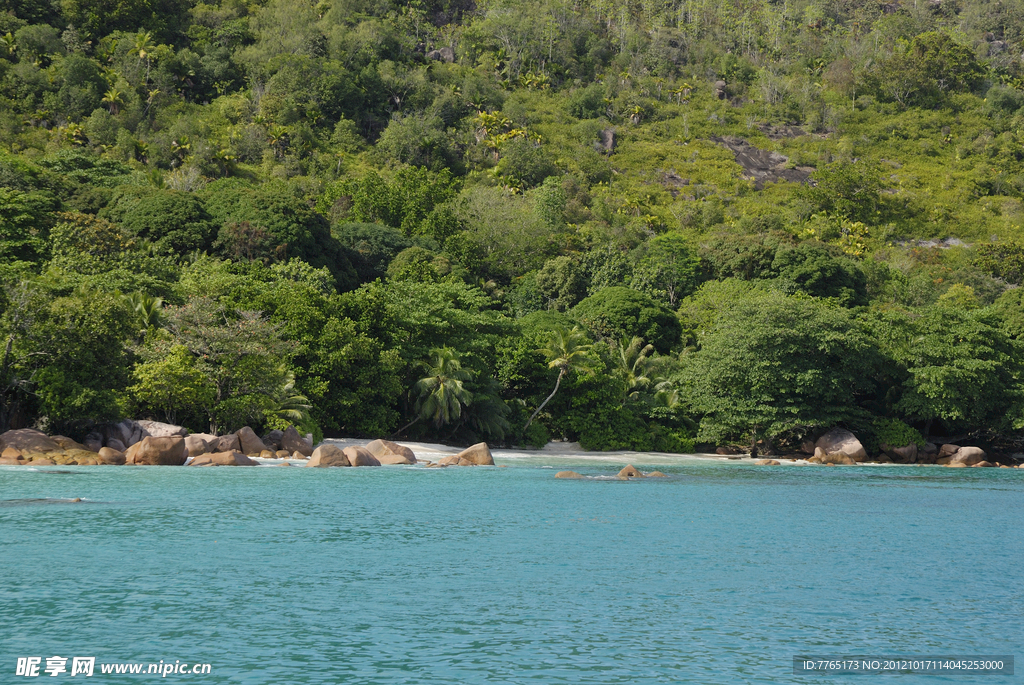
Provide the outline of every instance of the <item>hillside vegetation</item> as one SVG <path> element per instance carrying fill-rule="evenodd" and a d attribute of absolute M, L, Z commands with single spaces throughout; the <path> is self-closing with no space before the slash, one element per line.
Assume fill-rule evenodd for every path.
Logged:
<path fill-rule="evenodd" d="M 297 427 L 315 433 L 538 445 L 552 438 L 578 440 L 587 448 L 679 451 L 728 443 L 782 450 L 831 425 L 847 426 L 872 448 L 960 434 L 1009 446 L 1023 426 L 1024 280 L 1024 0 L 823 1 L 388 0 L 12 0 L 0 23 L 0 430 L 31 425 L 74 435 L 121 416 L 150 417 L 201 429 Z"/>

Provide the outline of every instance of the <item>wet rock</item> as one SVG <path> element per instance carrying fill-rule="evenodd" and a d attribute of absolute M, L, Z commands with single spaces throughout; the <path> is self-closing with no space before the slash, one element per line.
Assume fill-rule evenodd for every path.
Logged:
<path fill-rule="evenodd" d="M 642 473 L 632 465 L 628 465 L 621 470 L 617 475 L 621 478 L 642 478 L 644 477 Z"/>
<path fill-rule="evenodd" d="M 659 471 L 653 471 L 646 474 L 646 478 L 667 478 L 667 475 Z"/>
<path fill-rule="evenodd" d="M 464 459 L 475 465 L 494 465 L 493 457 L 486 443 L 480 442 L 455 455 L 458 459 Z"/>
<path fill-rule="evenodd" d="M 988 467 L 990 468 L 995 466 L 995 465 L 987 461 L 982 461 L 973 465 L 973 467 L 977 468 L 982 467 Z"/>
<path fill-rule="evenodd" d="M 354 446 L 344 447 L 342 451 L 347 458 L 350 465 L 354 467 L 365 466 L 381 466 L 381 462 L 372 454 L 363 447 Z"/>
<path fill-rule="evenodd" d="M 147 436 L 140 442 L 129 448 L 125 454 L 125 463 L 131 465 L 183 465 L 186 459 L 184 438 L 180 436 L 156 437 Z"/>
<path fill-rule="evenodd" d="M 414 452 L 409 448 L 390 441 L 377 439 L 366 445 L 365 449 L 375 456 L 379 460 L 382 465 L 403 464 L 415 464 L 417 461 Z"/>
<path fill-rule="evenodd" d="M 573 471 L 560 471 L 555 474 L 555 479 L 580 479 L 585 478 L 580 474 Z"/>
<path fill-rule="evenodd" d="M 781 462 L 773 459 L 762 459 L 755 461 L 755 465 L 763 465 L 772 466 L 781 465 Z"/>
<path fill-rule="evenodd" d="M 268 449 L 264 449 L 259 453 L 259 457 L 265 459 L 272 459 L 276 458 L 276 453 Z"/>
<path fill-rule="evenodd" d="M 285 450 L 277 450 L 275 454 L 277 458 L 287 459 L 291 456 L 291 455 L 292 454 Z"/>
<path fill-rule="evenodd" d="M 324 444 L 316 448 L 305 467 L 349 467 L 350 465 L 348 458 L 341 449 L 333 445 L 328 445 Z"/>

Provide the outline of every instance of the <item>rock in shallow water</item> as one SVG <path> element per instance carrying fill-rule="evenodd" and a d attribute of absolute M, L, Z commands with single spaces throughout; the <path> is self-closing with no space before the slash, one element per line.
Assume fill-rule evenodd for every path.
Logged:
<path fill-rule="evenodd" d="M 581 479 L 585 477 L 580 474 L 573 471 L 561 471 L 555 474 L 555 479 Z"/>
<path fill-rule="evenodd" d="M 350 466 L 349 461 L 343 450 L 333 445 L 319 445 L 314 451 L 309 461 L 307 462 L 306 467 L 346 467 Z"/>
<path fill-rule="evenodd" d="M 618 477 L 623 478 L 644 478 L 643 474 L 632 465 L 628 465 L 618 472 Z"/>

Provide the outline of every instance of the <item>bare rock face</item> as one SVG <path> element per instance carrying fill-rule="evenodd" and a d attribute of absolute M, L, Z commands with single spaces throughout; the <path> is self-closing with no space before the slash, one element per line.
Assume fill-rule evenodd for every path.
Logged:
<path fill-rule="evenodd" d="M 232 452 L 223 452 L 203 454 L 197 457 L 190 462 L 189 466 L 258 466 L 259 463 L 240 452 L 234 451 Z"/>
<path fill-rule="evenodd" d="M 816 440 L 816 447 L 820 447 L 827 455 L 842 452 L 857 462 L 867 461 L 867 453 L 858 439 L 850 431 L 840 428 L 833 428 Z"/>
<path fill-rule="evenodd" d="M 435 49 L 430 51 L 425 54 L 426 59 L 431 60 L 442 61 L 450 63 L 454 62 L 456 57 L 454 49 L 448 45 L 439 49 Z"/>
<path fill-rule="evenodd" d="M 186 448 L 188 452 L 188 456 L 195 457 L 200 455 L 217 451 L 215 448 L 219 441 L 219 437 L 208 434 L 191 434 L 185 437 Z"/>
<path fill-rule="evenodd" d="M 628 465 L 618 472 L 618 477 L 623 478 L 644 478 L 643 474 L 632 465 Z"/>
<path fill-rule="evenodd" d="M 474 465 L 494 465 L 493 457 L 486 443 L 482 442 L 474 445 L 454 456 L 461 460 L 464 459 Z"/>
<path fill-rule="evenodd" d="M 263 442 L 272 447 L 275 451 L 282 449 L 281 442 L 281 438 L 283 437 L 284 431 L 278 430 L 275 429 L 263 436 Z"/>
<path fill-rule="evenodd" d="M 0 434 L 0 451 L 8 447 L 14 448 L 24 453 L 44 453 L 58 451 L 62 449 L 57 442 L 42 432 L 32 429 L 17 429 Z"/>
<path fill-rule="evenodd" d="M 68 437 L 61 435 L 55 435 L 50 437 L 60 446 L 60 449 L 66 450 L 70 450 L 74 449 L 79 450 L 89 449 L 86 446 Z"/>
<path fill-rule="evenodd" d="M 363 447 L 353 446 L 349 446 L 342 450 L 350 465 L 354 467 L 361 466 L 381 466 L 381 462 L 372 454 Z"/>
<path fill-rule="evenodd" d="M 258 454 L 266 447 L 262 441 L 250 427 L 246 426 L 236 431 L 242 452 L 248 455 L 254 454 Z"/>
<path fill-rule="evenodd" d="M 126 457 L 124 452 L 115 450 L 110 447 L 102 447 L 98 453 L 98 458 L 101 463 L 111 465 L 124 465 L 126 461 Z"/>
<path fill-rule="evenodd" d="M 375 456 L 382 465 L 405 464 L 415 464 L 417 461 L 414 452 L 409 448 L 387 440 L 375 440 L 366 445 L 365 449 Z"/>
<path fill-rule="evenodd" d="M 209 452 L 241 451 L 241 444 L 237 434 L 231 433 L 217 438 L 215 443 L 211 442 Z"/>
<path fill-rule="evenodd" d="M 171 437 L 176 436 L 185 437 L 188 433 L 187 429 L 181 426 L 153 421 L 142 420 L 135 422 L 142 430 L 143 436 L 156 437 Z"/>
<path fill-rule="evenodd" d="M 313 452 L 313 447 L 311 443 L 299 435 L 297 431 L 293 426 L 289 426 L 282 434 L 280 442 L 280 448 L 292 452 L 298 452 L 306 456 L 311 456 Z"/>
<path fill-rule="evenodd" d="M 715 142 L 729 149 L 733 154 L 737 163 L 743 168 L 743 178 L 754 181 L 755 188 L 762 190 L 766 183 L 788 182 L 801 183 L 806 182 L 815 169 L 811 167 L 800 167 L 792 168 L 788 166 L 789 158 L 777 152 L 762 149 L 754 146 L 744 139 L 732 136 L 710 138 Z"/>
<path fill-rule="evenodd" d="M 341 449 L 333 445 L 321 445 L 313 451 L 312 456 L 305 467 L 346 467 L 350 466 L 349 460 Z"/>
<path fill-rule="evenodd" d="M 903 447 L 892 448 L 891 450 L 899 459 L 900 463 L 912 464 L 918 461 L 918 447 L 916 443 L 911 443 Z"/>
<path fill-rule="evenodd" d="M 147 437 L 129 448 L 125 455 L 125 464 L 144 465 L 182 465 L 186 462 L 184 436 L 169 436 L 167 437 Z"/>
<path fill-rule="evenodd" d="M 950 460 L 949 464 L 963 464 L 966 466 L 972 466 L 986 461 L 987 455 L 985 451 L 979 447 L 969 446 L 960 447 Z"/>
<path fill-rule="evenodd" d="M 582 479 L 585 477 L 580 474 L 576 472 L 572 471 L 560 471 L 555 474 L 555 479 Z"/>

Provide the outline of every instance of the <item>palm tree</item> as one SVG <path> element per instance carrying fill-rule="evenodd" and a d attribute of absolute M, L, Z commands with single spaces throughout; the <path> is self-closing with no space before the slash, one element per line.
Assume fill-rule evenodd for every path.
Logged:
<path fill-rule="evenodd" d="M 159 324 L 163 302 L 162 298 L 151 296 L 141 292 L 134 292 L 126 298 L 129 304 L 138 317 L 144 328 L 141 332 L 144 333 L 151 328 L 156 328 Z"/>
<path fill-rule="evenodd" d="M 296 424 L 302 424 L 309 419 L 309 410 L 311 406 L 307 397 L 295 390 L 296 379 L 293 371 L 287 369 L 282 365 L 278 370 L 280 381 L 270 394 L 270 398 L 274 404 L 274 408 L 267 411 L 268 416 L 272 416 Z"/>
<path fill-rule="evenodd" d="M 563 379 L 572 371 L 591 373 L 591 368 L 593 347 L 584 333 L 577 325 L 570 330 L 560 327 L 552 331 L 552 335 L 547 347 L 538 350 L 548 358 L 548 367 L 559 369 L 554 389 L 532 414 L 523 429 L 524 432 L 557 392 Z"/>
<path fill-rule="evenodd" d="M 146 65 L 146 76 L 145 83 L 149 83 L 149 79 L 151 64 L 151 53 L 155 50 L 155 46 L 152 40 L 152 36 L 149 32 L 139 31 L 135 38 L 134 48 L 138 55 L 140 61 L 145 61 Z"/>
<path fill-rule="evenodd" d="M 628 399 L 637 399 L 640 390 L 650 386 L 652 381 L 648 374 L 648 368 L 650 357 L 654 352 L 654 347 L 649 344 L 645 345 L 643 339 L 637 335 L 629 340 L 623 339 L 617 346 L 616 367 L 615 372 L 623 384 L 623 404 Z"/>
<path fill-rule="evenodd" d="M 109 106 L 110 114 L 117 115 L 119 111 L 119 107 L 124 104 L 123 93 L 115 87 L 112 87 L 106 91 L 101 101 Z"/>
<path fill-rule="evenodd" d="M 448 348 L 435 348 L 430 351 L 431 361 L 420 364 L 426 371 L 427 375 L 416 382 L 412 389 L 416 393 L 417 397 L 414 407 L 416 417 L 396 432 L 392 437 L 396 437 L 421 419 L 431 419 L 438 428 L 460 418 L 463 407 L 470 404 L 473 395 L 464 387 L 464 382 L 472 378 L 472 373 L 462 368 L 461 363 L 454 351 Z"/>

